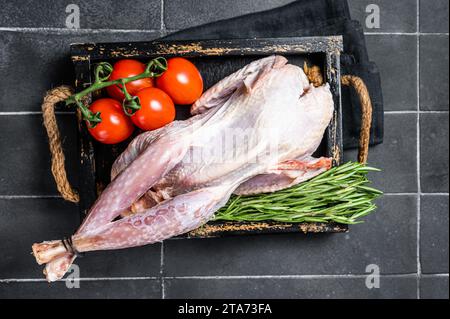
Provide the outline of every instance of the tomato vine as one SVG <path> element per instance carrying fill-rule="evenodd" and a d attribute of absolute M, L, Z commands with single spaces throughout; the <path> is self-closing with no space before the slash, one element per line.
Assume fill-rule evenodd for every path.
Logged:
<path fill-rule="evenodd" d="M 125 114 L 129 116 L 133 115 L 136 111 L 140 109 L 140 105 L 139 98 L 128 93 L 125 84 L 127 83 L 145 78 L 155 78 L 161 76 L 167 69 L 167 60 L 161 56 L 152 60 L 147 64 L 144 72 L 136 76 L 114 80 L 109 80 L 114 67 L 108 62 L 102 62 L 96 65 L 94 72 L 94 83 L 87 88 L 71 96 L 65 101 L 67 105 L 77 105 L 81 112 L 84 120 L 88 121 L 91 128 L 95 127 L 99 123 L 101 122 L 100 112 L 94 113 L 90 110 L 88 106 L 84 104 L 83 99 L 85 97 L 93 92 L 97 91 L 110 86 L 116 85 L 123 91 L 125 98 L 122 103 Z"/>

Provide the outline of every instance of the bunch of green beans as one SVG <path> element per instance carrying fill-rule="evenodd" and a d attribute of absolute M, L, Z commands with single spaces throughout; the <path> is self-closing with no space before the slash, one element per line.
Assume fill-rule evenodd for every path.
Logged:
<path fill-rule="evenodd" d="M 319 175 L 312 179 L 284 190 L 264 194 L 240 196 L 233 195 L 225 206 L 216 213 L 214 220 L 239 221 L 275 221 L 292 223 L 311 222 L 334 222 L 346 224 L 355 224 L 362 221 L 357 220 L 367 215 L 376 209 L 374 200 L 382 195 L 382 191 L 366 186 L 370 183 L 366 174 L 371 171 L 378 171 L 380 170 L 355 162 L 348 162 L 340 166 L 335 167 Z"/>

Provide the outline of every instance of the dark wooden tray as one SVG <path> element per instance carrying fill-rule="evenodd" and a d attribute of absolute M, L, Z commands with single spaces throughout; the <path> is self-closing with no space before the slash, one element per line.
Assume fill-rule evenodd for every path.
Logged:
<path fill-rule="evenodd" d="M 118 59 L 131 58 L 146 62 L 152 58 L 160 56 L 168 57 L 181 56 L 189 58 L 198 68 L 204 77 L 205 90 L 227 75 L 237 70 L 253 60 L 273 54 L 280 54 L 287 57 L 290 63 L 302 66 L 306 62 L 310 65 L 316 65 L 321 68 L 324 78 L 330 85 L 335 104 L 334 115 L 316 155 L 328 156 L 334 159 L 333 165 L 341 164 L 342 144 L 342 132 L 340 82 L 340 53 L 343 48 L 342 37 L 338 36 L 329 37 L 318 37 L 259 39 L 222 40 L 164 42 L 162 41 L 123 43 L 87 43 L 71 45 L 71 54 L 76 74 L 76 90 L 80 91 L 91 84 L 93 65 L 101 61 L 113 62 Z M 114 146 L 103 145 L 93 140 L 87 132 L 85 124 L 78 113 L 80 172 L 80 202 L 79 207 L 83 218 L 99 194 L 110 181 L 110 170 L 113 162 L 128 144 L 129 140 Z M 249 222 L 245 223 L 213 221 L 181 237 L 202 238 L 215 236 L 296 232 L 344 232 L 348 229 L 346 225 L 331 223 L 327 224 L 317 223 L 301 223 L 294 224 L 269 221 L 265 222 Z M 189 117 L 189 107 L 177 105 L 177 119 L 182 120 Z"/>

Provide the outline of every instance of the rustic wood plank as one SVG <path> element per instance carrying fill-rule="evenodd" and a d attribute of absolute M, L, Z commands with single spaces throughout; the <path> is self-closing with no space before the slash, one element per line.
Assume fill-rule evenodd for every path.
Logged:
<path fill-rule="evenodd" d="M 188 41 L 161 41 L 126 43 L 96 43 L 71 44 L 72 58 L 73 62 L 88 59 L 93 60 L 128 58 L 133 57 L 148 58 L 159 56 L 181 56 L 190 57 L 213 56 L 248 55 L 260 55 L 281 54 L 286 55 L 302 53 L 339 52 L 343 50 L 342 36 L 332 36 L 328 37 L 306 37 L 300 38 L 296 37 L 288 38 L 258 39 L 220 40 Z"/>
<path fill-rule="evenodd" d="M 95 201 L 97 196 L 96 192 L 95 165 L 95 156 L 93 143 L 90 137 L 84 119 L 83 121 L 81 112 L 77 109 L 78 133 L 79 163 L 79 190 L 78 190 L 80 197 L 79 207 L 81 220 L 83 220 L 91 206 Z M 76 75 L 75 88 L 77 92 L 82 91 L 85 87 L 91 83 L 90 61 L 88 60 L 79 60 L 74 63 L 75 71 Z M 88 96 L 85 101 L 86 103 L 90 103 L 92 97 Z"/>
<path fill-rule="evenodd" d="M 206 238 L 226 236 L 253 235 L 265 234 L 282 233 L 340 233 L 348 231 L 348 227 L 345 225 L 334 223 L 287 223 L 270 221 L 258 222 L 245 222 L 213 221 L 179 237 L 192 238 Z"/>
<path fill-rule="evenodd" d="M 332 125 L 328 129 L 328 149 L 327 156 L 328 156 L 333 158 L 333 167 L 343 163 L 343 143 L 342 120 L 341 82 L 340 65 L 340 56 L 339 52 L 328 52 L 326 56 L 326 81 L 330 84 L 330 89 L 333 95 L 335 110 L 331 121 Z"/>

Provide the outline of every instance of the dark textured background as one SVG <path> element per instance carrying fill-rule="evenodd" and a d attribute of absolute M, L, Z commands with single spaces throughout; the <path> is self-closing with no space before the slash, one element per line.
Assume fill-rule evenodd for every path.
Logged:
<path fill-rule="evenodd" d="M 290 2 L 290 0 L 150 0 L 135 0 L 132 7 L 122 1 L 94 0 L 0 0 L 0 250 L 0 297 L 64 297 L 155 298 L 190 297 L 377 298 L 448 298 L 449 183 L 448 162 L 449 141 L 448 50 L 448 0 L 349 0 L 353 17 L 364 22 L 366 4 L 375 3 L 381 7 L 381 29 L 365 31 L 370 57 L 381 69 L 385 106 L 385 143 L 370 150 L 370 164 L 384 170 L 372 176 L 375 185 L 387 193 L 378 203 L 380 208 L 364 224 L 351 227 L 349 234 L 323 235 L 280 235 L 202 240 L 168 240 L 163 243 L 129 250 L 92 253 L 77 262 L 81 270 L 81 289 L 67 289 L 64 281 L 48 285 L 30 253 L 32 242 L 63 237 L 73 232 L 79 224 L 77 207 L 60 199 L 51 176 L 47 141 L 41 121 L 40 104 L 44 92 L 49 88 L 73 81 L 73 72 L 69 57 L 69 44 L 73 42 L 150 40 L 183 28 L 234 16 L 276 7 Z M 76 166 L 75 118 L 69 114 L 61 114 L 57 117 L 65 137 L 64 145 L 72 181 L 77 185 Z M 81 11 L 81 30 L 65 30 L 65 6 L 70 3 L 79 4 Z M 368 264 L 378 264 L 382 273 L 380 289 L 368 290 L 365 285 L 365 269 Z M 347 152 L 346 159 L 355 159 L 355 152 Z"/>

